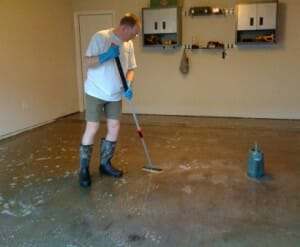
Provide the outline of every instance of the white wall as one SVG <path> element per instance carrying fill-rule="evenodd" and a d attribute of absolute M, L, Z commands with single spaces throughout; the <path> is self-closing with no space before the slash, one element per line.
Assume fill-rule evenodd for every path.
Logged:
<path fill-rule="evenodd" d="M 78 99 L 75 72 L 74 36 L 72 4 L 70 0 L 45 0 L 41 1 L 35 0 L 17 1 L 19 0 L 1 0 L 0 17 L 0 49 L 1 53 L 0 66 L 0 138 L 10 135 L 54 119 L 61 116 L 78 111 Z"/>
<path fill-rule="evenodd" d="M 137 109 L 142 113 L 157 114 L 191 115 L 200 116 L 223 116 L 244 117 L 300 119 L 299 107 L 300 103 L 300 64 L 299 59 L 300 29 L 298 25 L 298 18 L 300 11 L 300 0 L 281 0 L 279 10 L 279 44 L 272 47 L 237 48 L 229 51 L 226 60 L 221 59 L 221 54 L 214 51 L 198 51 L 192 53 L 190 72 L 187 76 L 182 76 L 178 69 L 181 57 L 182 50 L 166 52 L 142 48 L 142 39 L 135 40 L 136 56 L 139 67 L 137 71 L 136 83 L 134 86 Z M 193 36 L 197 36 L 200 41 L 217 40 L 232 43 L 235 37 L 234 30 L 235 20 L 234 16 L 225 17 L 208 16 L 195 18 L 183 17 L 183 39 L 185 43 L 190 42 Z M 98 10 L 115 10 L 117 21 L 125 12 L 133 12 L 141 16 L 141 7 L 148 7 L 150 1 L 144 0 L 115 0 L 111 1 L 97 0 L 73 0 L 73 11 Z M 196 5 L 219 7 L 234 7 L 237 1 L 233 0 L 184 0 L 184 10 Z M 128 113 L 129 109 L 125 106 L 124 111 Z"/>
<path fill-rule="evenodd" d="M 218 53 L 211 51 L 199 51 L 192 54 L 190 73 L 186 76 L 181 75 L 178 69 L 182 52 L 181 50 L 166 52 L 142 48 L 141 37 L 135 41 L 136 55 L 139 67 L 137 71 L 136 84 L 134 85 L 136 106 L 140 113 L 206 116 L 233 116 L 300 119 L 300 69 L 299 55 L 300 33 L 298 22 L 300 10 L 300 2 L 296 0 L 281 0 L 279 12 L 279 44 L 270 48 L 241 48 L 228 51 L 228 56 L 224 61 Z M 149 6 L 149 0 L 114 0 L 110 1 L 98 0 L 45 0 L 41 1 L 33 0 L 20 1 L 14 0 L 2 0 L 0 11 L 0 49 L 1 53 L 0 66 L 0 138 L 52 120 L 78 110 L 78 100 L 75 70 L 73 11 L 100 10 L 116 10 L 116 22 L 126 11 L 141 15 L 141 8 Z M 196 18 L 183 17 L 183 42 L 188 43 L 194 35 L 204 42 L 211 39 L 234 42 L 234 17 L 221 17 L 209 16 Z M 221 7 L 234 7 L 236 0 L 202 0 L 201 5 Z M 189 6 L 201 4 L 196 0 L 185 0 L 184 10 L 188 10 Z M 130 111 L 125 104 L 124 111 Z"/>

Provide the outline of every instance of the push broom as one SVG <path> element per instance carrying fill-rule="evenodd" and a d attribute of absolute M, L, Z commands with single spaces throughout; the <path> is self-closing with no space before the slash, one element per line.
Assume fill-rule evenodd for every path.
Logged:
<path fill-rule="evenodd" d="M 136 112 L 135 111 L 132 102 L 128 101 L 131 107 L 131 112 L 133 116 L 134 121 L 136 126 L 137 132 L 142 143 L 142 144 L 146 158 L 148 163 L 145 166 L 144 164 L 143 170 L 148 172 L 157 173 L 162 172 L 162 169 L 154 165 L 153 164 L 145 141 L 143 135 L 141 127 L 140 127 Z M 124 74 L 119 57 L 116 57 L 115 59 L 120 76 L 124 90 L 125 91 L 129 90 L 128 89 L 127 81 Z"/>

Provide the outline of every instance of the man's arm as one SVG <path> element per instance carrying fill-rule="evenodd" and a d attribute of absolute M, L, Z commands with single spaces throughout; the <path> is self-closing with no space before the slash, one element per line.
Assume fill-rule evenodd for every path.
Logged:
<path fill-rule="evenodd" d="M 88 57 L 86 55 L 85 59 L 85 63 L 87 67 L 88 68 L 95 67 L 100 65 L 98 56 L 94 56 Z"/>
<path fill-rule="evenodd" d="M 130 81 L 132 83 L 134 79 L 134 69 L 129 69 L 127 72 L 126 77 L 127 81 Z"/>
<path fill-rule="evenodd" d="M 133 92 L 131 88 L 133 80 L 134 80 L 134 71 L 133 69 L 129 69 L 127 72 L 126 77 L 128 88 L 123 94 L 124 97 L 129 101 L 131 101 L 133 97 Z"/>
<path fill-rule="evenodd" d="M 85 57 L 86 61 L 86 64 L 87 68 L 94 67 L 104 63 L 119 56 L 119 47 L 115 45 L 111 45 L 107 51 L 102 53 L 97 56 L 87 56 Z"/>

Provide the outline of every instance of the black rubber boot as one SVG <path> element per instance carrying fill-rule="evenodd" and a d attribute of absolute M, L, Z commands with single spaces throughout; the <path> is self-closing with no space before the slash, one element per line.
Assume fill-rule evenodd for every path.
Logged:
<path fill-rule="evenodd" d="M 122 177 L 123 173 L 122 171 L 117 169 L 112 166 L 111 161 L 112 158 L 115 150 L 116 144 L 116 142 L 114 142 L 108 141 L 103 138 L 101 139 L 100 148 L 101 154 L 100 161 L 99 172 L 105 175 L 114 177 L 118 178 Z"/>
<path fill-rule="evenodd" d="M 87 187 L 91 186 L 91 180 L 89 170 L 89 165 L 91 157 L 92 151 L 92 145 L 80 145 L 80 166 L 79 179 L 79 183 L 81 187 Z"/>

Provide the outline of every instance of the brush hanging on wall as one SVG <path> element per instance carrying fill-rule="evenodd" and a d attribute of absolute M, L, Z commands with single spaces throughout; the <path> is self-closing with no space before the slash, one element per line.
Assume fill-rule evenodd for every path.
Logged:
<path fill-rule="evenodd" d="M 188 74 L 189 72 L 189 58 L 187 54 L 186 48 L 184 48 L 181 60 L 180 66 L 179 68 L 182 74 Z"/>

